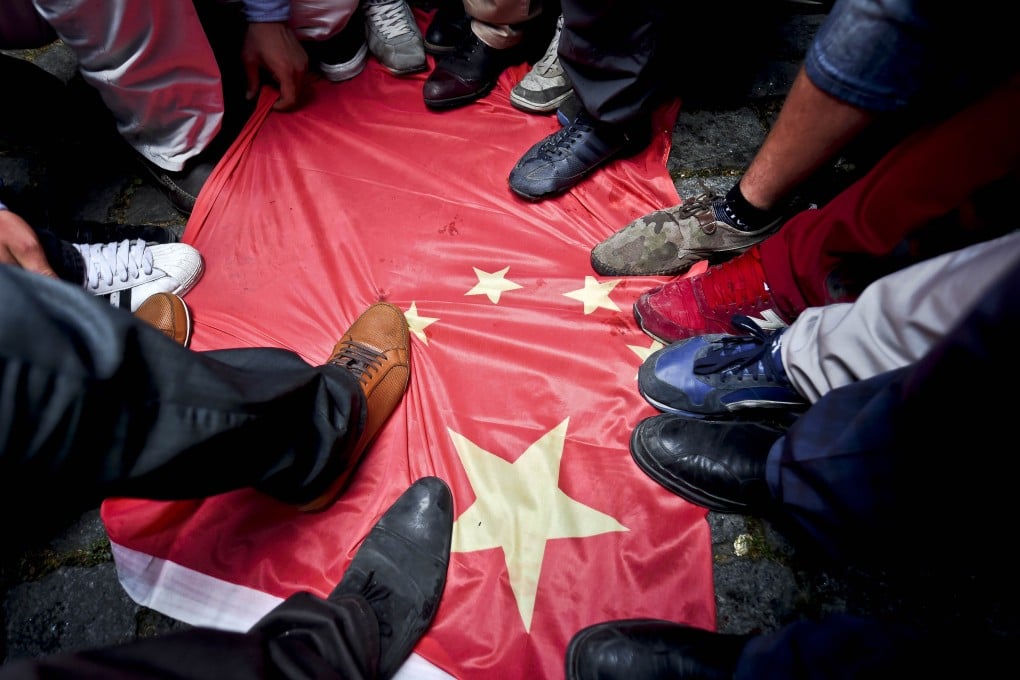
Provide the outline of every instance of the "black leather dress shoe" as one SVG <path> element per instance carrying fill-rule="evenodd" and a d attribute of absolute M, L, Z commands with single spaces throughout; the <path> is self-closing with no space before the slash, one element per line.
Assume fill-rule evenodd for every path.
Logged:
<path fill-rule="evenodd" d="M 524 154 L 511 171 L 508 180 L 510 188 L 521 197 L 531 200 L 538 200 L 562 194 L 577 184 L 593 171 L 615 158 L 635 154 L 648 145 L 649 131 L 645 126 L 637 125 L 633 128 L 613 125 L 596 124 L 582 108 L 567 125 L 535 145 Z"/>
<path fill-rule="evenodd" d="M 453 52 L 457 47 L 467 36 L 470 31 L 471 18 L 466 14 L 462 0 L 443 0 L 439 5 L 432 18 L 423 37 L 425 50 L 430 54 L 439 55 Z"/>
<path fill-rule="evenodd" d="M 654 480 L 675 494 L 693 503 L 718 512 L 767 515 L 775 503 L 765 481 L 765 463 L 772 444 L 785 434 L 785 429 L 764 423 L 745 421 L 713 421 L 693 419 L 671 414 L 664 414 L 644 419 L 634 428 L 630 443 L 632 456 L 640 468 Z"/>
<path fill-rule="evenodd" d="M 380 624 L 381 638 L 378 678 L 391 678 L 407 658 L 430 625 L 438 608 L 445 585 L 451 545 L 453 518 L 453 498 L 448 486 L 438 477 L 425 477 L 412 484 L 380 518 L 359 548 L 340 582 L 330 595 L 330 599 L 353 595 L 367 599 Z"/>
<path fill-rule="evenodd" d="M 492 90 L 502 72 L 510 66 L 523 60 L 521 48 L 494 49 L 481 41 L 469 30 L 468 35 L 457 47 L 455 51 L 438 59 L 434 69 L 427 79 L 423 87 L 424 102 L 428 107 L 436 109 L 449 109 L 465 105 L 483 97 Z"/>
<path fill-rule="evenodd" d="M 600 623 L 583 629 L 572 637 L 566 653 L 566 680 L 632 680 L 681 679 L 702 680 L 728 680 L 732 678 L 740 653 L 750 636 L 721 634 L 681 624 L 651 619 L 634 619 Z"/>

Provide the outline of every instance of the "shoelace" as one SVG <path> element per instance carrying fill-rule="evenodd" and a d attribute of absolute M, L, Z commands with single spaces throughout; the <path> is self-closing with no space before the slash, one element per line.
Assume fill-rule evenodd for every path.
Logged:
<path fill-rule="evenodd" d="M 413 32 L 404 9 L 404 0 L 393 2 L 364 5 L 365 15 L 387 40 L 403 36 Z"/>
<path fill-rule="evenodd" d="M 776 340 L 776 332 L 766 332 L 755 322 L 745 315 L 734 315 L 732 323 L 736 329 L 745 331 L 748 335 L 724 336 L 715 343 L 716 347 L 694 362 L 693 370 L 695 374 L 718 374 L 722 382 L 732 379 L 739 381 L 747 379 L 756 381 L 760 380 L 784 384 L 788 382 L 779 355 L 779 344 Z"/>
<path fill-rule="evenodd" d="M 349 340 L 343 346 L 329 362 L 329 363 L 346 368 L 356 374 L 360 379 L 364 376 L 371 378 L 375 370 L 381 366 L 385 359 L 385 354 L 370 347 Z"/>
<path fill-rule="evenodd" d="M 681 218 L 692 217 L 707 212 L 713 208 L 713 203 L 721 197 L 711 193 L 703 193 L 685 202 L 679 208 L 678 213 Z"/>
<path fill-rule="evenodd" d="M 126 239 L 120 242 L 101 244 L 75 244 L 86 263 L 87 286 L 92 289 L 98 289 L 101 281 L 108 285 L 112 285 L 115 277 L 122 282 L 153 274 L 153 254 L 143 239 L 130 240 Z"/>
<path fill-rule="evenodd" d="M 554 35 L 544 55 L 535 65 L 533 69 L 535 73 L 547 76 L 551 74 L 558 75 L 562 70 L 559 64 L 558 55 L 558 46 L 563 20 L 562 15 L 557 22 Z"/>
<path fill-rule="evenodd" d="M 547 159 L 556 160 L 573 153 L 572 147 L 580 141 L 584 135 L 591 133 L 595 128 L 585 113 L 581 110 L 571 124 L 561 129 L 549 138 L 540 149 L 540 153 Z"/>
<path fill-rule="evenodd" d="M 370 604 L 380 603 L 391 595 L 391 590 L 387 587 L 377 582 L 375 578 L 375 571 L 370 571 L 367 575 L 366 581 L 362 584 L 360 595 L 366 599 Z M 392 635 L 393 629 L 391 624 L 380 617 L 378 622 L 379 624 L 379 631 L 382 636 L 388 637 Z"/>

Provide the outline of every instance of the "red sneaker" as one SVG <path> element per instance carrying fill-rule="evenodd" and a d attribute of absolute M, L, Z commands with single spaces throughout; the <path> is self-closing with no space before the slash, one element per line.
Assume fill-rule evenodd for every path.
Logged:
<path fill-rule="evenodd" d="M 764 329 L 779 329 L 789 325 L 780 316 L 768 287 L 760 261 L 759 249 L 757 245 L 728 261 L 710 267 L 699 275 L 677 279 L 644 293 L 634 304 L 634 315 L 643 331 L 656 340 L 667 344 L 698 335 L 713 333 L 733 333 L 731 319 L 736 314 L 743 314 L 752 318 Z"/>

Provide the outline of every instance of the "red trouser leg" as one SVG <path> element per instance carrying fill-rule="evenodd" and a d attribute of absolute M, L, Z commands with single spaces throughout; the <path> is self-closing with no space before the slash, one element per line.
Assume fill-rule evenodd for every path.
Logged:
<path fill-rule="evenodd" d="M 908 237 L 935 220 L 966 204 L 978 190 L 1020 168 L 1020 134 L 1016 128 L 1020 115 L 1020 78 L 1016 78 L 946 120 L 914 132 L 890 151 L 864 176 L 819 209 L 803 211 L 789 220 L 777 233 L 760 244 L 764 275 L 783 317 L 793 320 L 804 308 L 832 303 L 826 279 L 847 256 L 887 256 Z"/>

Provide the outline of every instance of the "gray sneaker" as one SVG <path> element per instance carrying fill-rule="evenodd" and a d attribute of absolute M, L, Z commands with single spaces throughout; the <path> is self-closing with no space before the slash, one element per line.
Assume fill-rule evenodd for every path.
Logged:
<path fill-rule="evenodd" d="M 406 0 L 363 0 L 362 7 L 365 17 L 365 33 L 369 50 L 394 75 L 403 75 L 422 71 L 426 69 L 427 65 L 423 39 L 412 11 Z"/>
<path fill-rule="evenodd" d="M 723 196 L 705 193 L 678 206 L 652 212 L 636 220 L 597 245 L 591 252 L 591 266 L 598 274 L 610 276 L 649 276 L 682 274 L 701 259 L 716 263 L 741 253 L 763 240 L 778 229 L 785 219 L 784 215 L 757 231 L 743 231 L 733 226 L 725 214 Z"/>
<path fill-rule="evenodd" d="M 558 45 L 563 23 L 563 16 L 559 15 L 554 35 L 543 57 L 534 65 L 530 71 L 510 92 L 510 101 L 512 105 L 521 110 L 534 113 L 547 113 L 553 111 L 572 94 L 573 88 L 558 60 Z"/>

